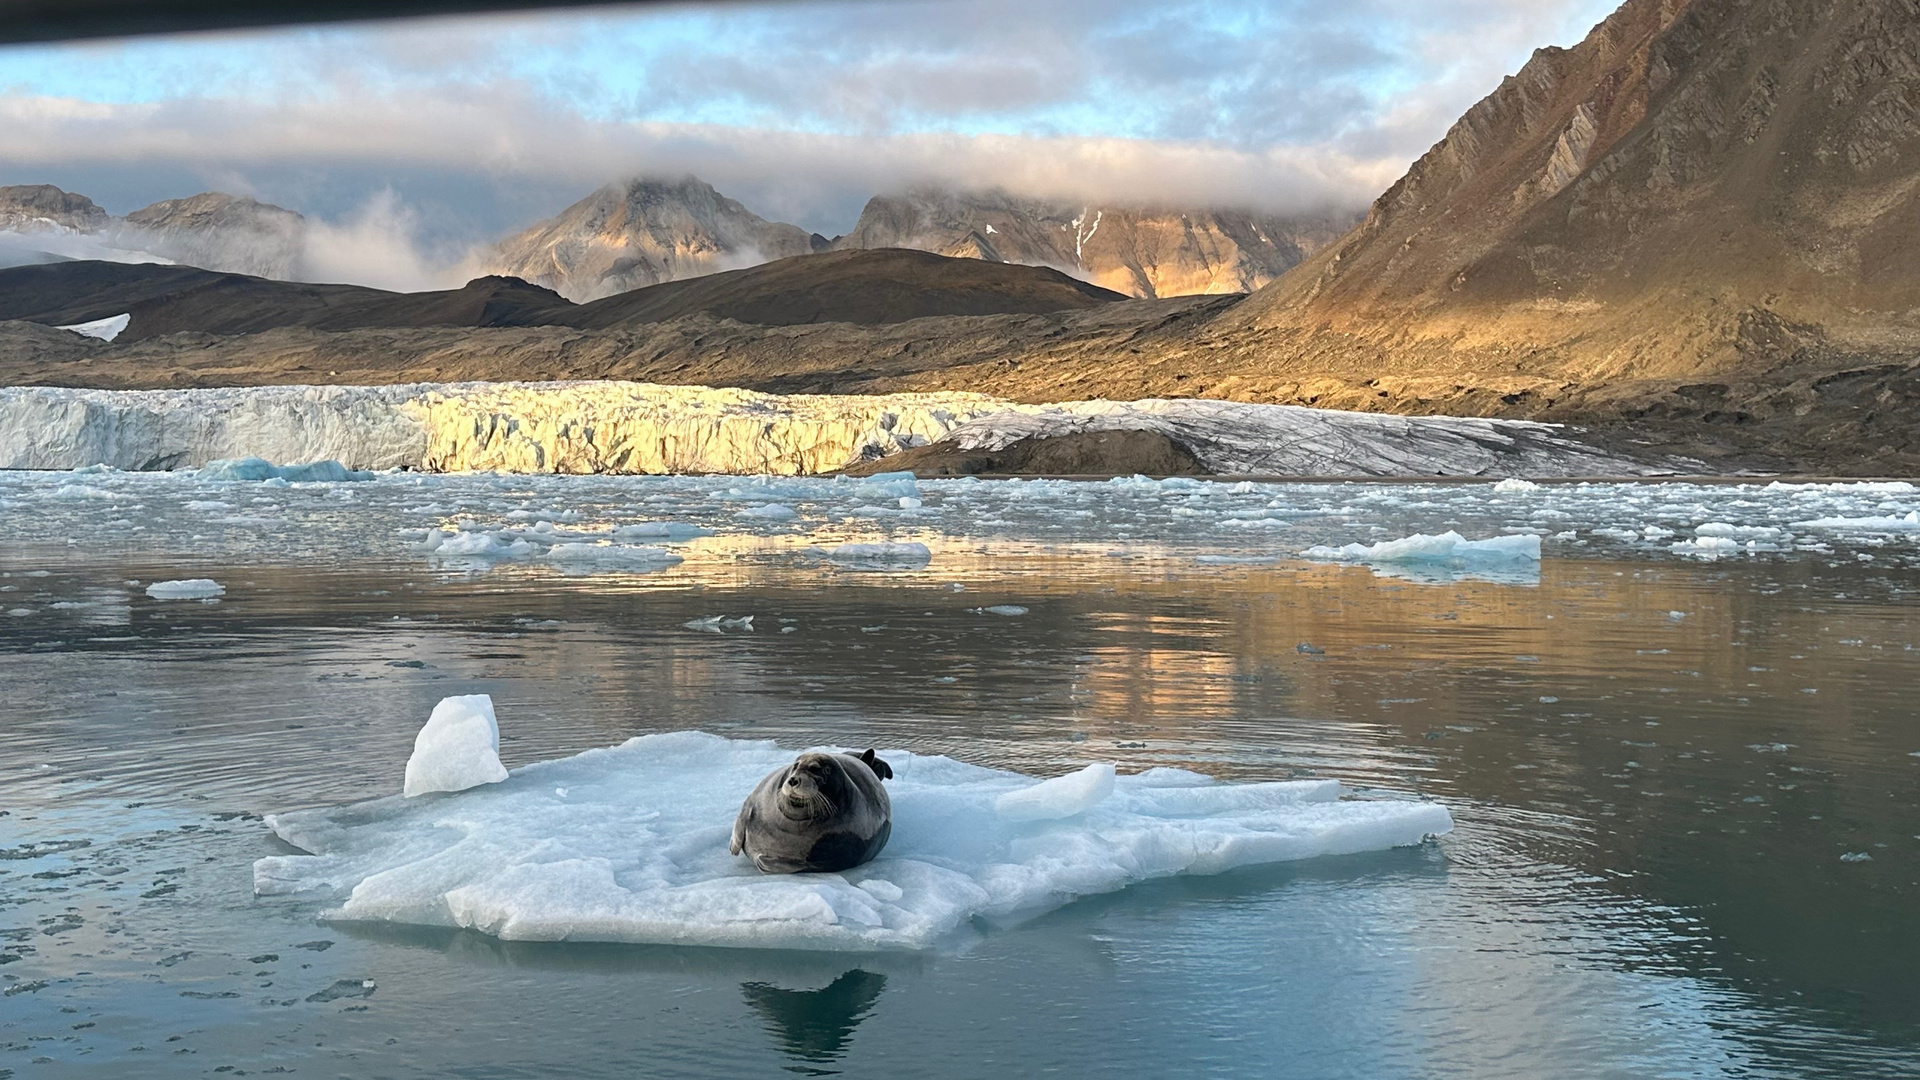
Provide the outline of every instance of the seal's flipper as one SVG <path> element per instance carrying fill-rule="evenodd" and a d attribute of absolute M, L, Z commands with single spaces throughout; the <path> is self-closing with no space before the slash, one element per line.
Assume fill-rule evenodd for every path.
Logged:
<path fill-rule="evenodd" d="M 883 760 L 876 757 L 873 749 L 869 748 L 861 755 L 860 759 L 879 778 L 883 780 L 892 779 L 894 774 L 890 766 Z"/>

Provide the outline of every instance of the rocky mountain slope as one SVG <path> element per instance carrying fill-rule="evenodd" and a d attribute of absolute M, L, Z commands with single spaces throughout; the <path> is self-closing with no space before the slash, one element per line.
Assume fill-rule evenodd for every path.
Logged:
<path fill-rule="evenodd" d="M 558 214 L 498 243 L 482 257 L 487 270 L 548 287 L 575 301 L 586 301 L 651 285 L 813 252 L 827 243 L 792 225 L 767 221 L 694 177 L 676 179 L 640 178 L 602 188 Z"/>
<path fill-rule="evenodd" d="M 1920 349 L 1920 5 L 1913 0 L 1630 0 L 1573 49 L 1545 49 L 1474 108 L 1373 207 L 1363 226 L 1254 298 L 1221 323 L 1222 345 L 1263 355 L 1269 364 L 1378 379 L 1499 375 L 1527 395 L 1646 397 L 1650 379 L 1676 380 L 1680 394 L 1708 407 L 1734 390 L 1729 383 L 1784 369 L 1905 361 Z"/>
<path fill-rule="evenodd" d="M 109 224 L 109 215 L 86 196 L 66 192 L 52 184 L 0 186 L 0 230 L 28 233 L 57 231 L 90 232 L 101 230 Z"/>
<path fill-rule="evenodd" d="M 61 258 L 112 258 L 140 262 L 162 260 L 224 272 L 251 274 L 285 279 L 299 276 L 308 223 L 302 215 L 249 198 L 214 192 L 152 204 L 118 219 L 86 197 L 49 185 L 0 186 L 0 265 L 55 261 Z"/>
<path fill-rule="evenodd" d="M 902 250 L 822 253 L 648 287 L 578 306 L 546 288 L 508 277 L 486 276 L 453 290 L 401 294 L 358 286 L 288 282 L 173 265 L 130 264 L 80 260 L 0 269 L 0 319 L 64 327 L 125 314 L 131 317 L 118 339 L 122 344 L 177 334 L 235 336 L 288 327 L 338 331 L 372 328 L 568 326 L 583 329 L 613 329 L 694 316 L 771 326 L 817 323 L 885 324 L 932 317 L 1032 314 L 1093 308 L 1125 298 L 1047 268 L 1001 265 Z"/>
<path fill-rule="evenodd" d="M 1141 297 L 1251 292 L 1264 285 L 1346 232 L 1356 219 L 1339 213 L 1287 216 L 1224 210 L 1177 210 L 1081 205 L 1017 198 L 1002 192 L 968 193 L 921 188 L 902 195 L 878 196 L 868 202 L 854 230 L 833 242 L 840 249 L 896 247 L 926 250 L 949 256 L 1058 267 L 1114 291 Z"/>
<path fill-rule="evenodd" d="M 284 279 L 297 276 L 306 241 L 307 221 L 301 214 L 245 197 L 215 192 L 159 202 L 126 215 L 123 226 L 123 244 L 153 252 L 177 263 L 220 271 Z"/>

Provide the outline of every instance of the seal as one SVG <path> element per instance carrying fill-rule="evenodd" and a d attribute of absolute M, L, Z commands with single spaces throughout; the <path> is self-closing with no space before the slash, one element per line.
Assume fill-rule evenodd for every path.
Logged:
<path fill-rule="evenodd" d="M 861 755 L 811 752 L 801 754 L 794 763 L 768 774 L 745 800 L 733 826 L 729 851 L 734 855 L 747 854 L 761 871 L 768 873 L 842 872 L 872 860 L 885 847 L 891 832 L 891 803 L 881 781 L 894 776 L 891 767 L 870 749 Z"/>

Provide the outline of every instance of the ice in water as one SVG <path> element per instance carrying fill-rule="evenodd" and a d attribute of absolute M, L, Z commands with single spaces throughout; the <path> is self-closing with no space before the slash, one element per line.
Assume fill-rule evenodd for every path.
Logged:
<path fill-rule="evenodd" d="M 927 545 L 917 542 L 899 543 L 842 543 L 827 553 L 828 559 L 836 564 L 857 569 L 925 566 L 931 559 L 931 552 Z"/>
<path fill-rule="evenodd" d="M 210 599 L 224 596 L 226 588 L 215 580 L 201 578 L 197 579 L 178 579 L 155 582 L 146 587 L 146 594 L 155 599 L 167 600 L 178 599 Z"/>
<path fill-rule="evenodd" d="M 518 768 L 500 783 L 461 792 L 269 816 L 269 828 L 308 855 L 266 857 L 255 864 L 255 890 L 262 895 L 323 892 L 339 900 L 326 919 L 467 927 L 506 939 L 598 941 L 855 951 L 936 946 L 973 920 L 1019 916 L 1161 876 L 1218 873 L 1240 866 L 1413 845 L 1453 827 L 1446 808 L 1426 801 L 1346 799 L 1336 781 L 1229 784 L 1167 767 L 1122 777 L 1107 763 L 1048 781 L 944 758 L 883 749 L 897 776 L 887 783 L 894 814 L 891 840 L 879 859 L 844 874 L 766 875 L 727 853 L 729 828 L 742 800 L 762 777 L 794 756 L 770 741 L 736 741 L 694 731 L 641 736 L 621 745 Z"/>
<path fill-rule="evenodd" d="M 279 466 L 259 457 L 215 460 L 198 470 L 199 479 L 221 481 L 259 481 L 282 480 L 290 482 L 326 482 L 330 483 L 372 480 L 376 474 L 370 471 L 349 469 L 336 460 L 321 460 L 308 463 Z"/>
<path fill-rule="evenodd" d="M 492 700 L 487 694 L 446 697 L 438 703 L 416 738 L 415 747 L 405 769 L 403 797 L 408 798 L 439 792 L 457 792 L 506 780 L 508 775 L 498 756 L 499 735 Z"/>
<path fill-rule="evenodd" d="M 1403 538 L 1369 545 L 1351 543 L 1338 547 L 1317 545 L 1302 552 L 1303 557 L 1316 560 L 1365 563 L 1482 561 L 1487 562 L 1523 561 L 1539 562 L 1541 555 L 1541 541 L 1538 535 L 1509 535 L 1480 540 L 1468 540 L 1458 532 L 1450 531 L 1439 535 L 1417 534 Z"/>

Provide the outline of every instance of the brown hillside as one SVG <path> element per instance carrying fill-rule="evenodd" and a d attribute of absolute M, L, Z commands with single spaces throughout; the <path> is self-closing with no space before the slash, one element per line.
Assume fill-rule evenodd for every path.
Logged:
<path fill-rule="evenodd" d="M 1920 343 L 1920 4 L 1912 0 L 1631 0 L 1572 50 L 1546 49 L 1473 109 L 1379 201 L 1360 228 L 1242 306 L 1224 325 L 1236 329 L 1352 335 L 1356 356 L 1411 349 L 1424 369 L 1446 360 L 1580 380 L 1737 373 L 1837 353 L 1902 353 Z M 1328 343 L 1294 340 L 1279 349 L 1318 354 Z"/>

